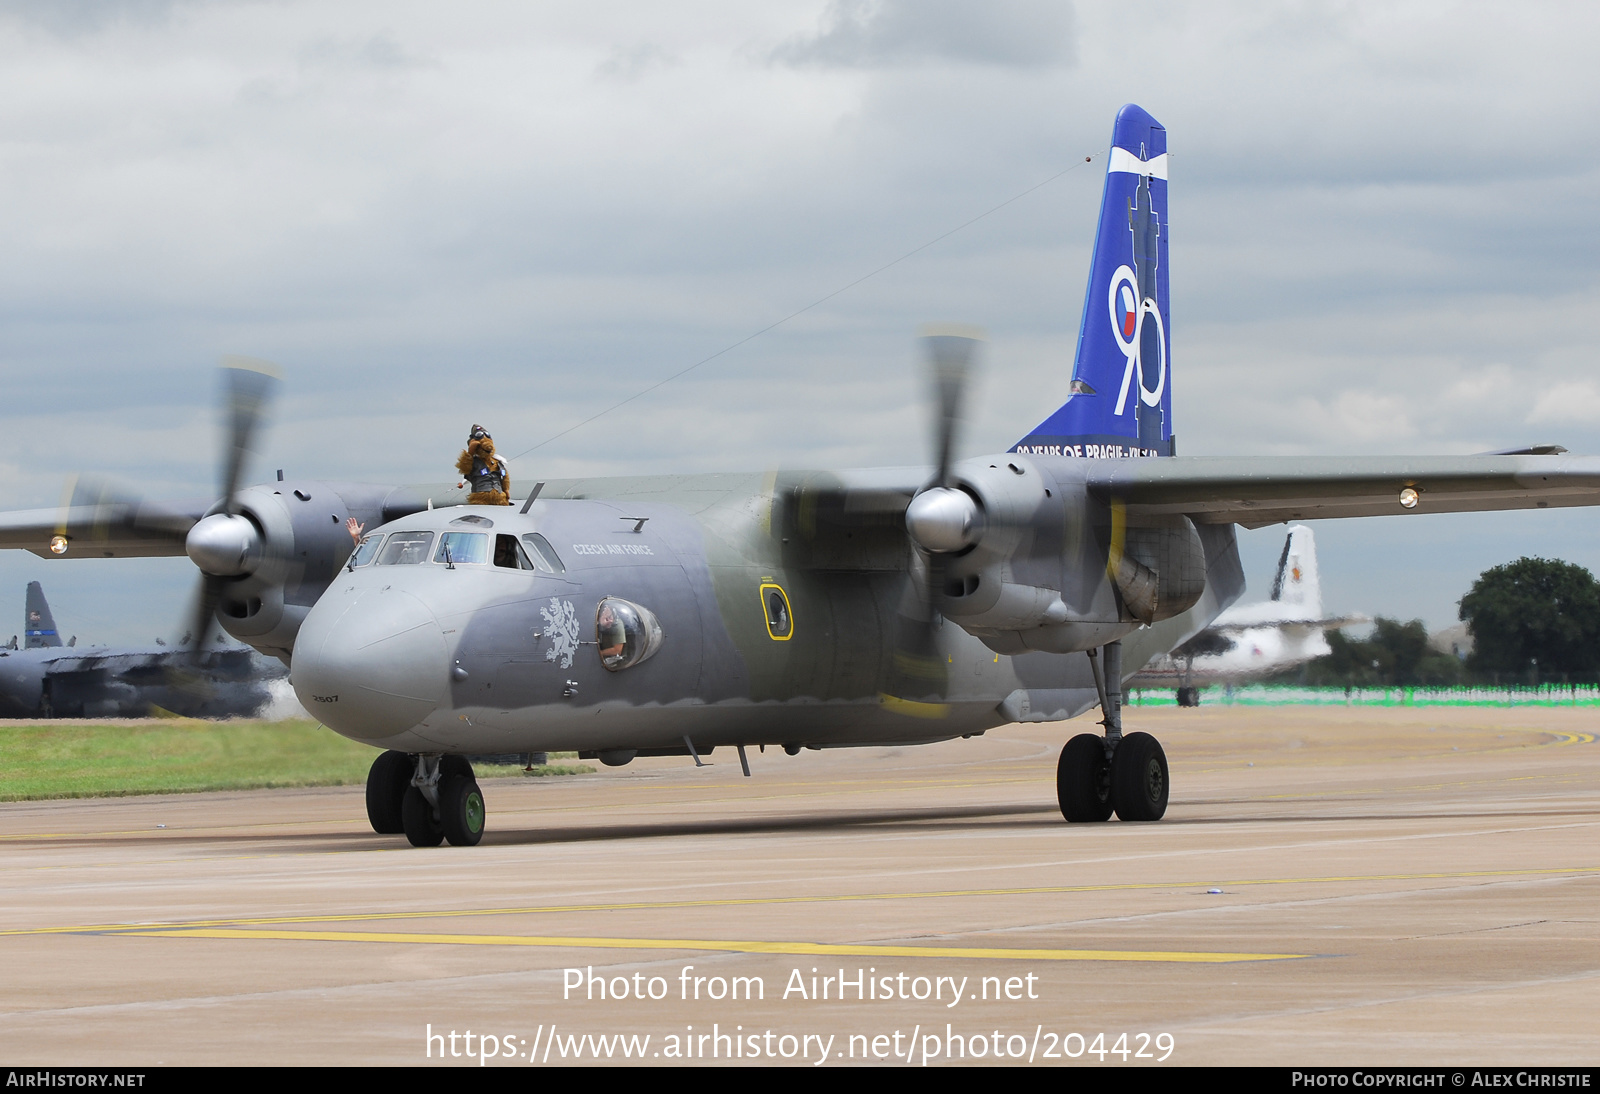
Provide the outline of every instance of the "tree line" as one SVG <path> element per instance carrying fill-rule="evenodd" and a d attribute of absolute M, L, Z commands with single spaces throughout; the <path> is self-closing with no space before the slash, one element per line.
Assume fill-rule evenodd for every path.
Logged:
<path fill-rule="evenodd" d="M 1332 653 L 1276 678 L 1316 686 L 1447 686 L 1461 684 L 1496 685 L 1600 682 L 1600 585 L 1586 568 L 1558 560 L 1525 557 L 1484 571 L 1459 603 L 1458 617 L 1466 623 L 1474 645 L 1466 660 L 1430 648 L 1424 622 L 1378 618 L 1369 638 L 1354 639 L 1334 630 L 1327 635 Z"/>

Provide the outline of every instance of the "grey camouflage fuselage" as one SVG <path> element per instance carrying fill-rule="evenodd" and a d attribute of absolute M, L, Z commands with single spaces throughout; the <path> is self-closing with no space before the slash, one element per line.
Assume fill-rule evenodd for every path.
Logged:
<path fill-rule="evenodd" d="M 904 704 L 884 694 L 895 669 L 897 622 L 916 563 L 903 532 L 904 500 L 926 480 L 924 471 L 874 472 L 880 483 L 841 482 L 836 476 L 734 474 L 554 482 L 524 516 L 514 507 L 449 507 L 416 512 L 376 530 L 386 535 L 416 531 L 545 536 L 565 567 L 561 574 L 476 563 L 361 566 L 340 571 L 299 627 L 291 675 L 302 703 L 327 725 L 356 740 L 408 752 L 683 751 L 686 736 L 698 750 L 733 744 L 819 747 L 931 741 L 979 733 L 1006 722 L 1071 718 L 1099 702 L 1088 657 L 1063 655 L 1123 638 L 1128 673 L 1198 630 L 1244 589 L 1231 524 L 1187 529 L 1203 545 L 1205 586 L 1187 610 L 1145 626 L 1131 615 L 1107 564 L 1126 550 L 1111 504 L 1094 499 L 1081 480 L 1082 461 L 967 460 L 967 481 L 1036 479 L 1029 512 L 1017 514 L 1022 540 L 1004 544 L 1004 557 L 973 563 L 991 585 L 1050 592 L 1066 618 L 1030 630 L 1053 635 L 1040 650 L 1023 647 L 991 605 L 955 626 L 955 612 L 935 632 L 944 670 L 936 702 Z M 642 605 L 658 618 L 664 636 L 658 654 L 618 673 L 603 668 L 596 636 L 596 608 L 607 597 Z M 779 588 L 790 614 L 785 634 L 775 634 L 765 597 Z M 875 487 L 887 501 L 851 512 L 831 502 L 870 494 Z"/>

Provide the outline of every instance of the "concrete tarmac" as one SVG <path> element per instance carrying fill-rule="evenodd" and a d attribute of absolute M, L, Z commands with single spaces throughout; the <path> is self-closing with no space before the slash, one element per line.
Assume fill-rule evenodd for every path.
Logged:
<path fill-rule="evenodd" d="M 1091 722 L 1013 727 L 925 748 L 751 753 L 752 779 L 728 750 L 698 770 L 686 759 L 652 759 L 582 777 L 485 780 L 491 827 L 481 847 L 418 850 L 368 830 L 360 787 L 0 804 L 0 1060 L 12 1065 L 433 1064 L 505 1066 L 640 1062 L 1034 1064 L 1593 1065 L 1600 1059 L 1600 748 L 1594 711 L 1553 708 L 1207 708 L 1126 710 L 1127 729 L 1154 732 L 1168 752 L 1174 787 L 1165 821 L 1067 826 L 1054 805 L 1055 760 L 1065 738 Z"/>

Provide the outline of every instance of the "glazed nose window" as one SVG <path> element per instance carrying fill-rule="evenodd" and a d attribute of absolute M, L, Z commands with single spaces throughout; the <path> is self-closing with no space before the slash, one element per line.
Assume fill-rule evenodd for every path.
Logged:
<path fill-rule="evenodd" d="M 649 610 L 635 603 L 618 598 L 605 598 L 597 606 L 596 625 L 597 644 L 602 667 L 611 672 L 618 672 L 638 664 L 654 655 L 662 643 L 663 633 L 658 620 Z"/>

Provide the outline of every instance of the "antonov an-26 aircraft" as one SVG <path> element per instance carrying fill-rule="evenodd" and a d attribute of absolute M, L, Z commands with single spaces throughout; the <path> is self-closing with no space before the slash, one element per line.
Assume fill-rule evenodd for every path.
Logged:
<path fill-rule="evenodd" d="M 1071 736 L 1059 757 L 1056 791 L 1067 821 L 1157 821 L 1168 807 L 1168 764 L 1155 738 L 1121 731 L 1122 681 L 1204 628 L 1244 590 L 1234 527 L 1339 517 L 1600 504 L 1600 461 L 1545 448 L 1468 457 L 1224 459 L 1175 455 L 1170 356 L 1166 130 L 1133 104 L 1119 111 L 1067 402 L 1008 452 L 956 460 L 955 435 L 972 340 L 947 330 L 926 338 L 939 403 L 934 466 L 831 473 L 721 474 L 553 481 L 509 507 L 463 505 L 460 489 L 287 480 L 240 488 L 241 469 L 271 381 L 246 367 L 231 370 L 230 444 L 218 503 L 175 508 L 84 490 L 66 508 L 0 516 L 0 544 L 52 557 L 188 554 L 203 573 L 196 632 L 202 645 L 213 619 L 238 639 L 289 662 L 296 694 L 331 729 L 382 750 L 367 780 L 371 825 L 420 845 L 477 844 L 484 830 L 485 804 L 465 755 L 572 750 L 615 766 L 640 755 L 703 755 L 715 747 L 817 748 L 922 743 L 971 736 L 1013 721 L 1062 721 L 1099 706 L 1105 733 Z M 372 529 L 355 552 L 344 523 L 352 516 Z"/>

